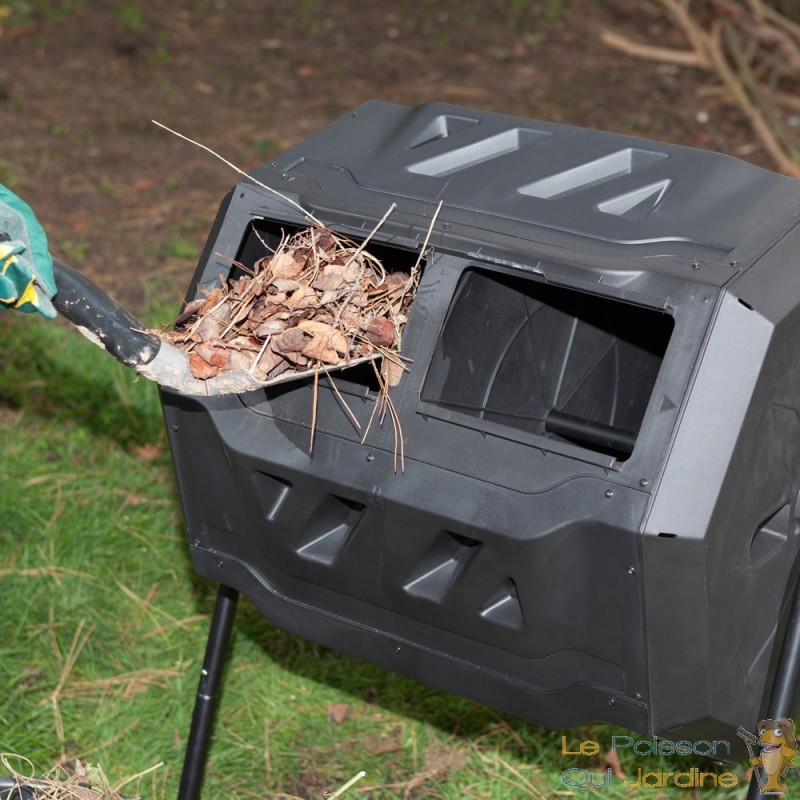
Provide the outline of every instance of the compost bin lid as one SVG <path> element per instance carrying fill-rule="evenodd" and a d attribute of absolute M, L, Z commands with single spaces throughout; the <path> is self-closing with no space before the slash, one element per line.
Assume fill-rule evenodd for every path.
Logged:
<path fill-rule="evenodd" d="M 362 199 L 382 208 L 388 203 L 375 194 L 404 199 L 403 209 L 431 216 L 431 205 L 444 202 L 443 219 L 485 230 L 504 230 L 523 239 L 591 240 L 596 248 L 621 247 L 646 257 L 683 254 L 745 270 L 773 241 L 798 221 L 800 209 L 800 183 L 723 154 L 554 123 L 535 121 L 438 103 L 409 107 L 371 100 L 255 173 L 268 181 L 271 169 L 279 170 L 287 181 L 310 177 L 329 194 Z"/>

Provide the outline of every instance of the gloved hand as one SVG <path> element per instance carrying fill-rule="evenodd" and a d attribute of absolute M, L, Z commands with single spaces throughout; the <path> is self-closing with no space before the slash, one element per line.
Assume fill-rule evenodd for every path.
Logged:
<path fill-rule="evenodd" d="M 4 307 L 13 308 L 26 312 L 37 311 L 47 318 L 55 317 L 56 313 L 50 300 L 56 293 L 52 258 L 49 253 L 46 235 L 30 207 L 4 186 L 0 185 L 0 310 Z"/>

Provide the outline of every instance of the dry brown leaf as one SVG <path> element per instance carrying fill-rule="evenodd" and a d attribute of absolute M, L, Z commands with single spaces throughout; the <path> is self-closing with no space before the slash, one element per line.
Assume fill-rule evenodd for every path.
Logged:
<path fill-rule="evenodd" d="M 388 273 L 385 280 L 389 293 L 394 293 L 401 289 L 405 290 L 409 282 L 410 278 L 410 274 L 400 271 Z"/>
<path fill-rule="evenodd" d="M 271 287 L 274 287 L 278 292 L 287 293 L 294 291 L 300 287 L 300 283 L 295 279 L 275 278 L 271 283 Z"/>
<path fill-rule="evenodd" d="M 307 284 L 301 283 L 298 288 L 287 297 L 285 304 L 288 308 L 295 310 L 312 306 L 318 304 L 318 297 L 315 291 Z"/>
<path fill-rule="evenodd" d="M 302 320 L 298 322 L 297 327 L 311 334 L 316 338 L 319 337 L 325 340 L 328 346 L 336 350 L 339 354 L 343 356 L 347 354 L 349 347 L 347 339 L 342 334 L 329 324 L 318 320 Z"/>
<path fill-rule="evenodd" d="M 253 358 L 250 353 L 240 350 L 233 349 L 228 352 L 228 358 L 225 367 L 225 371 L 244 370 L 249 370 L 252 366 L 253 362 Z"/>
<path fill-rule="evenodd" d="M 389 319 L 382 317 L 373 317 L 367 322 L 364 333 L 367 339 L 373 344 L 379 347 L 389 347 L 395 342 L 396 334 L 396 330 L 393 322 Z"/>
<path fill-rule="evenodd" d="M 322 337 L 316 336 L 310 341 L 303 350 L 302 354 L 313 361 L 317 361 L 329 365 L 337 365 L 341 359 L 334 348 L 328 346 Z"/>
<path fill-rule="evenodd" d="M 271 319 L 259 324 L 253 331 L 255 335 L 261 338 L 265 338 L 271 335 L 280 335 L 286 328 L 286 323 L 280 320 Z"/>
<path fill-rule="evenodd" d="M 201 307 L 201 313 L 203 314 L 207 313 L 222 300 L 225 296 L 223 289 L 219 287 L 216 287 L 207 293 Z"/>
<path fill-rule="evenodd" d="M 272 339 L 271 344 L 272 349 L 279 353 L 293 353 L 302 352 L 311 336 L 298 327 L 292 327 Z"/>
<path fill-rule="evenodd" d="M 229 355 L 229 351 L 224 347 L 224 343 L 219 338 L 214 338 L 196 345 L 194 352 L 210 365 L 219 369 L 223 369 L 227 363 Z"/>
<path fill-rule="evenodd" d="M 615 751 L 611 750 L 603 756 L 603 766 L 608 769 L 610 768 L 614 776 L 619 779 L 624 779 L 626 776 L 621 766 L 619 755 Z"/>
<path fill-rule="evenodd" d="M 350 710 L 350 706 L 347 704 L 339 703 L 329 704 L 328 711 L 328 717 L 333 723 L 340 724 L 348 717 Z"/>
<path fill-rule="evenodd" d="M 317 249 L 326 252 L 336 249 L 337 239 L 332 232 L 324 229 L 316 229 L 314 232 L 314 244 Z"/>
<path fill-rule="evenodd" d="M 266 375 L 266 378 L 271 380 L 284 374 L 292 369 L 292 364 L 288 361 L 284 359 L 274 367 L 269 370 Z"/>
<path fill-rule="evenodd" d="M 293 278 L 298 275 L 303 271 L 304 262 L 300 260 L 296 260 L 292 252 L 285 251 L 279 251 L 273 255 L 269 262 L 269 272 L 273 278 Z"/>
<path fill-rule="evenodd" d="M 160 443 L 152 442 L 139 446 L 135 446 L 131 447 L 131 453 L 138 459 L 149 462 L 154 460 L 162 454 L 162 447 Z"/>
<path fill-rule="evenodd" d="M 249 317 L 255 304 L 256 303 L 252 302 L 243 302 L 240 307 L 236 310 L 235 314 L 232 318 L 232 325 L 235 326 L 241 323 Z"/>
<path fill-rule="evenodd" d="M 345 268 L 341 265 L 332 264 L 322 269 L 319 277 L 312 283 L 312 287 L 319 291 L 326 292 L 338 289 L 345 283 Z"/>
<path fill-rule="evenodd" d="M 206 304 L 201 311 L 200 323 L 195 332 L 196 339 L 202 341 L 207 341 L 210 339 L 220 337 L 229 323 L 231 318 L 231 311 L 230 304 L 220 299 L 211 305 Z"/>
<path fill-rule="evenodd" d="M 288 310 L 285 305 L 286 295 L 282 293 L 269 297 L 263 305 L 254 307 L 254 315 L 259 319 L 267 319 L 276 316 Z"/>
<path fill-rule="evenodd" d="M 195 352 L 192 352 L 189 356 L 189 365 L 192 376 L 197 379 L 206 380 L 215 377 L 220 374 L 220 369 L 211 365 Z"/>
<path fill-rule="evenodd" d="M 190 320 L 194 316 L 201 311 L 205 304 L 205 298 L 199 298 L 187 303 L 184 309 L 175 320 L 173 324 L 177 327 Z"/>
<path fill-rule="evenodd" d="M 390 738 L 384 738 L 378 739 L 370 734 L 367 737 L 364 743 L 365 749 L 373 755 L 379 755 L 391 752 L 395 752 L 403 749 L 402 743 Z"/>
<path fill-rule="evenodd" d="M 310 320 L 305 320 L 298 323 L 298 327 L 313 326 L 306 330 L 313 336 L 301 352 L 310 359 L 331 365 L 338 364 L 348 349 L 347 341 L 343 336 L 328 325 Z"/>
<path fill-rule="evenodd" d="M 459 745 L 451 745 L 445 742 L 434 742 L 426 748 L 424 756 L 425 768 L 437 774 L 442 774 L 454 769 L 463 769 L 469 761 L 470 754 L 466 747 Z"/>
<path fill-rule="evenodd" d="M 399 384 L 406 369 L 403 365 L 389 358 L 384 358 L 382 365 L 381 372 L 386 384 L 390 387 L 394 387 Z"/>
<path fill-rule="evenodd" d="M 283 365 L 289 367 L 284 357 L 280 354 L 275 352 L 269 348 L 266 348 L 254 366 L 253 371 L 254 377 L 258 380 L 266 380 L 268 376 L 275 377 L 271 374 L 278 366 Z"/>

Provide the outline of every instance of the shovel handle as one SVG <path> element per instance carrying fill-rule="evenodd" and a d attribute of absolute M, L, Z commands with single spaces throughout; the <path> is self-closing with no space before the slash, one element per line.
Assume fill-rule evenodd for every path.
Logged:
<path fill-rule="evenodd" d="M 157 336 L 147 333 L 141 322 L 110 298 L 105 292 L 80 273 L 54 258 L 54 275 L 58 291 L 52 301 L 57 311 L 91 339 L 95 340 L 115 358 L 126 366 L 136 369 L 149 363 L 157 356 L 162 342 Z"/>

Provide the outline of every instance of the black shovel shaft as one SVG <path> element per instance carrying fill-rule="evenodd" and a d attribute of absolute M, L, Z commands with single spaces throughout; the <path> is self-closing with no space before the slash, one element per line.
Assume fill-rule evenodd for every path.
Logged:
<path fill-rule="evenodd" d="M 159 352 L 161 344 L 159 337 L 144 332 L 144 326 L 132 315 L 110 298 L 105 292 L 84 276 L 58 260 L 54 259 L 54 275 L 58 291 L 52 302 L 58 312 L 76 326 L 94 335 L 111 355 L 126 366 L 133 368 L 149 364 Z"/>

